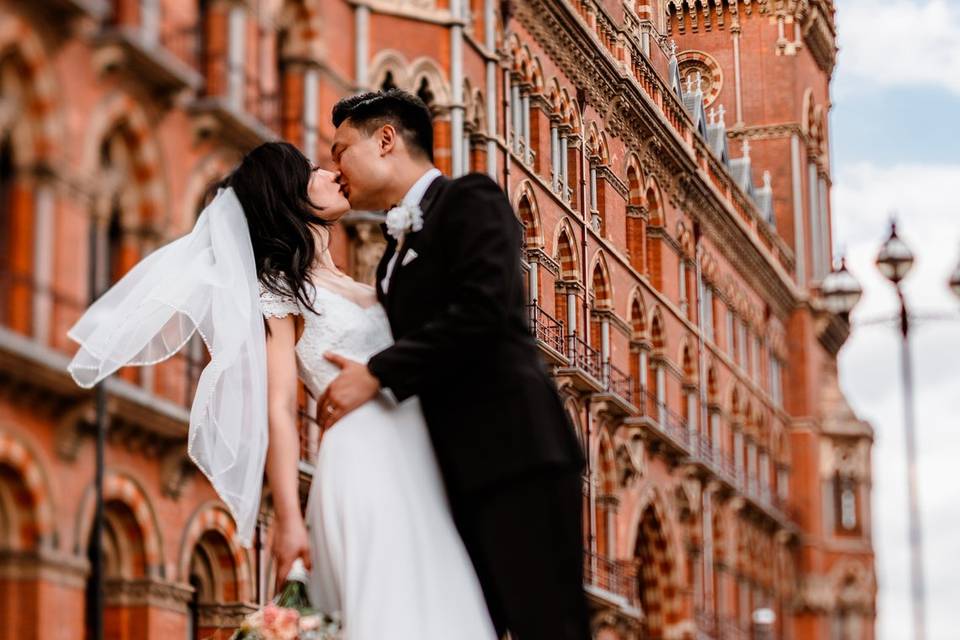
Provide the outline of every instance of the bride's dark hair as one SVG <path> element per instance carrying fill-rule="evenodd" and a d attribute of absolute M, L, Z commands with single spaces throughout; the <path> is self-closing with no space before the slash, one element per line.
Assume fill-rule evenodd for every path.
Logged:
<path fill-rule="evenodd" d="M 292 144 L 285 142 L 266 142 L 247 153 L 237 167 L 213 188 L 232 186 L 242 206 L 250 233 L 258 279 L 265 288 L 278 295 L 294 295 L 306 308 L 313 309 L 304 286 L 310 282 L 309 271 L 318 249 L 310 225 L 330 226 L 328 222 L 315 214 L 322 208 L 310 200 L 308 188 L 310 178 L 316 167 Z"/>

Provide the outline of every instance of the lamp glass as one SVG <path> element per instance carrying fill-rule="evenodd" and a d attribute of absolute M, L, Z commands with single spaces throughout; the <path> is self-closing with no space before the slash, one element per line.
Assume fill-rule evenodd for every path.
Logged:
<path fill-rule="evenodd" d="M 960 298 L 960 262 L 958 264 L 952 273 L 949 280 L 949 287 L 958 298 Z"/>
<path fill-rule="evenodd" d="M 827 309 L 831 312 L 837 314 L 849 314 L 862 296 L 862 289 L 855 277 L 847 270 L 845 260 L 842 260 L 840 269 L 832 272 L 825 277 L 821 284 L 821 295 Z"/>
<path fill-rule="evenodd" d="M 881 248 L 876 259 L 876 266 L 887 279 L 896 284 L 903 280 L 913 266 L 914 256 L 912 252 L 903 240 L 898 236 L 895 223 L 892 223 L 890 236 Z"/>

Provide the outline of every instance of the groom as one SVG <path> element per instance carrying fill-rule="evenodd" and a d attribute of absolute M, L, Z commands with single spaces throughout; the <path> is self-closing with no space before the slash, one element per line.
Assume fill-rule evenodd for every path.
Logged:
<path fill-rule="evenodd" d="M 502 189 L 485 174 L 472 174 L 450 181 L 433 166 L 433 128 L 428 107 L 415 96 L 395 89 L 345 98 L 334 106 L 332 159 L 340 173 L 341 188 L 355 210 L 387 210 L 388 245 L 377 272 L 377 294 L 389 317 L 395 343 L 363 365 L 330 354 L 329 358 L 343 368 L 322 399 L 319 413 L 326 427 L 385 389 L 399 401 L 418 395 L 447 488 L 455 521 L 479 576 L 490 613 L 500 635 L 509 630 L 519 640 L 586 640 L 590 637 L 582 574 L 581 473 L 584 462 L 580 446 L 528 329 L 520 262 L 521 228 Z"/>

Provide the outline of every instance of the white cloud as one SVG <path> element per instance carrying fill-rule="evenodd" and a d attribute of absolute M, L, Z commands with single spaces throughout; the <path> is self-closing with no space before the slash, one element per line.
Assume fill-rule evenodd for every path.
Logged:
<path fill-rule="evenodd" d="M 919 477 L 925 539 L 928 633 L 930 640 L 953 640 L 960 623 L 957 541 L 960 537 L 960 485 L 954 474 L 960 455 L 960 367 L 956 365 L 960 351 L 960 302 L 949 292 L 945 280 L 960 258 L 960 215 L 948 185 L 960 184 L 960 166 L 905 165 L 885 168 L 862 164 L 841 168 L 835 183 L 833 216 L 837 246 L 845 248 L 849 266 L 864 287 L 864 297 L 854 314 L 854 323 L 895 314 L 897 306 L 892 286 L 879 275 L 873 265 L 876 252 L 887 235 L 890 209 L 898 211 L 900 234 L 916 253 L 916 265 L 904 285 L 911 308 L 918 313 L 936 311 L 957 313 L 955 322 L 918 323 L 912 335 L 913 359 L 916 374 Z M 904 447 L 898 334 L 893 326 L 863 325 L 856 327 L 840 358 L 841 382 L 854 409 L 875 426 L 873 518 L 879 585 L 877 630 L 880 640 L 911 638 Z"/>
<path fill-rule="evenodd" d="M 960 4 L 954 0 L 894 0 L 890 2 L 877 2 L 873 0 L 842 0 L 836 4 L 839 39 L 839 73 L 844 76 L 845 82 L 837 86 L 845 92 L 862 88 L 912 86 L 937 86 L 960 96 Z"/>

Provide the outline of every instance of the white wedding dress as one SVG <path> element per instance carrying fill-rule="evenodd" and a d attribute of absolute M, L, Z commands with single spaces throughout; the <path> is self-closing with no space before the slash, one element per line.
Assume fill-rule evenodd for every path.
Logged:
<path fill-rule="evenodd" d="M 314 606 L 327 613 L 341 612 L 346 640 L 494 640 L 495 634 L 475 571 L 452 520 L 442 480 L 417 397 L 413 397 L 398 405 L 383 394 L 340 419 L 322 438 L 306 513 L 312 552 L 312 570 L 309 587 Z M 385 310 L 376 302 L 372 289 L 349 280 L 347 287 L 363 287 L 371 304 L 363 305 L 332 287 L 316 286 L 312 303 L 317 313 L 301 307 L 293 297 L 280 297 L 261 288 L 260 308 L 266 317 L 302 314 L 305 326 L 296 347 L 300 377 L 317 398 L 340 371 L 322 356 L 329 351 L 362 362 L 393 343 Z"/>

